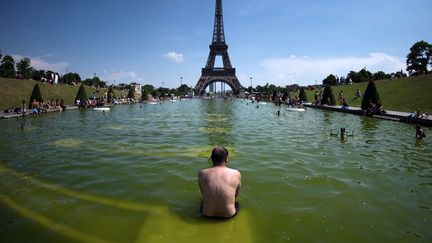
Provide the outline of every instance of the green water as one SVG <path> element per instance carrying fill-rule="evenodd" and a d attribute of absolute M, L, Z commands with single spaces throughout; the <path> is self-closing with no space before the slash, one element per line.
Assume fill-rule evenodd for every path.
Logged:
<path fill-rule="evenodd" d="M 104 113 L 89 110 L 47 114 L 39 117 L 26 117 L 24 131 L 17 129 L 18 120 L 0 120 L 0 242 L 258 242 L 432 242 L 432 153 L 431 138 L 416 143 L 414 126 L 410 125 L 311 109 L 300 113 L 281 110 L 281 116 L 276 116 L 277 107 L 269 103 L 257 107 L 244 101 L 222 101 L 191 100 L 149 105 L 115 106 L 110 112 Z M 231 220 L 219 221 L 202 218 L 198 213 L 200 196 L 196 178 L 198 170 L 210 165 L 207 157 L 214 145 L 225 145 L 230 151 L 230 165 L 242 172 L 242 187 L 239 199 L 241 212 Z M 330 135 L 330 130 L 345 127 L 355 135 L 343 141 Z"/>

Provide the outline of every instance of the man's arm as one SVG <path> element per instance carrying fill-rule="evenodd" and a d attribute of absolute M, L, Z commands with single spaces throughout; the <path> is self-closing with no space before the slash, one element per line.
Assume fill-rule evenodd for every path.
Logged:
<path fill-rule="evenodd" d="M 236 200 L 240 191 L 241 185 L 241 175 L 239 171 L 239 183 L 236 189 L 235 198 Z"/>
<path fill-rule="evenodd" d="M 198 184 L 200 189 L 201 195 L 203 193 L 201 185 L 201 181 L 202 171 L 199 171 L 198 176 Z"/>

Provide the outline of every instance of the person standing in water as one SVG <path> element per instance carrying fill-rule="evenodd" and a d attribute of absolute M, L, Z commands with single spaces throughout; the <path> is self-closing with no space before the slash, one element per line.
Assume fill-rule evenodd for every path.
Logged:
<path fill-rule="evenodd" d="M 422 140 L 423 139 L 426 137 L 425 133 L 418 124 L 416 127 L 416 139 Z"/>
<path fill-rule="evenodd" d="M 226 148 L 218 146 L 212 150 L 211 159 L 213 163 L 213 167 L 200 170 L 198 174 L 198 181 L 202 196 L 201 208 L 201 212 L 204 216 L 211 217 L 229 218 L 235 216 L 239 210 L 239 206 L 236 201 L 241 187 L 241 173 L 235 169 L 228 168 L 228 151 Z"/>

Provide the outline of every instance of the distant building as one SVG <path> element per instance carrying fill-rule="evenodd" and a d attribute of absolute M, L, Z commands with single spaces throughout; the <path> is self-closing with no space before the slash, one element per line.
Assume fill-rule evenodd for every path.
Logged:
<path fill-rule="evenodd" d="M 134 89 L 134 93 L 137 94 L 141 95 L 142 91 L 142 85 L 137 83 L 131 83 L 130 88 Z"/>
<path fill-rule="evenodd" d="M 142 85 L 137 83 L 131 83 L 130 85 L 130 89 L 134 90 L 134 96 L 136 100 L 140 100 L 142 97 Z"/>

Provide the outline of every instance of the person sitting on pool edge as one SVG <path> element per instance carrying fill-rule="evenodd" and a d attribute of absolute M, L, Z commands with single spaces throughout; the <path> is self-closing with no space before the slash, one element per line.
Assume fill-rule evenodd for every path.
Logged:
<path fill-rule="evenodd" d="M 213 163 L 213 167 L 200 170 L 198 174 L 198 181 L 202 196 L 201 208 L 201 212 L 204 216 L 211 217 L 229 218 L 234 216 L 238 213 L 239 209 L 238 203 L 236 201 L 241 185 L 241 174 L 238 170 L 229 168 L 227 167 L 228 161 L 228 151 L 226 148 L 218 146 L 212 150 L 211 159 Z"/>

